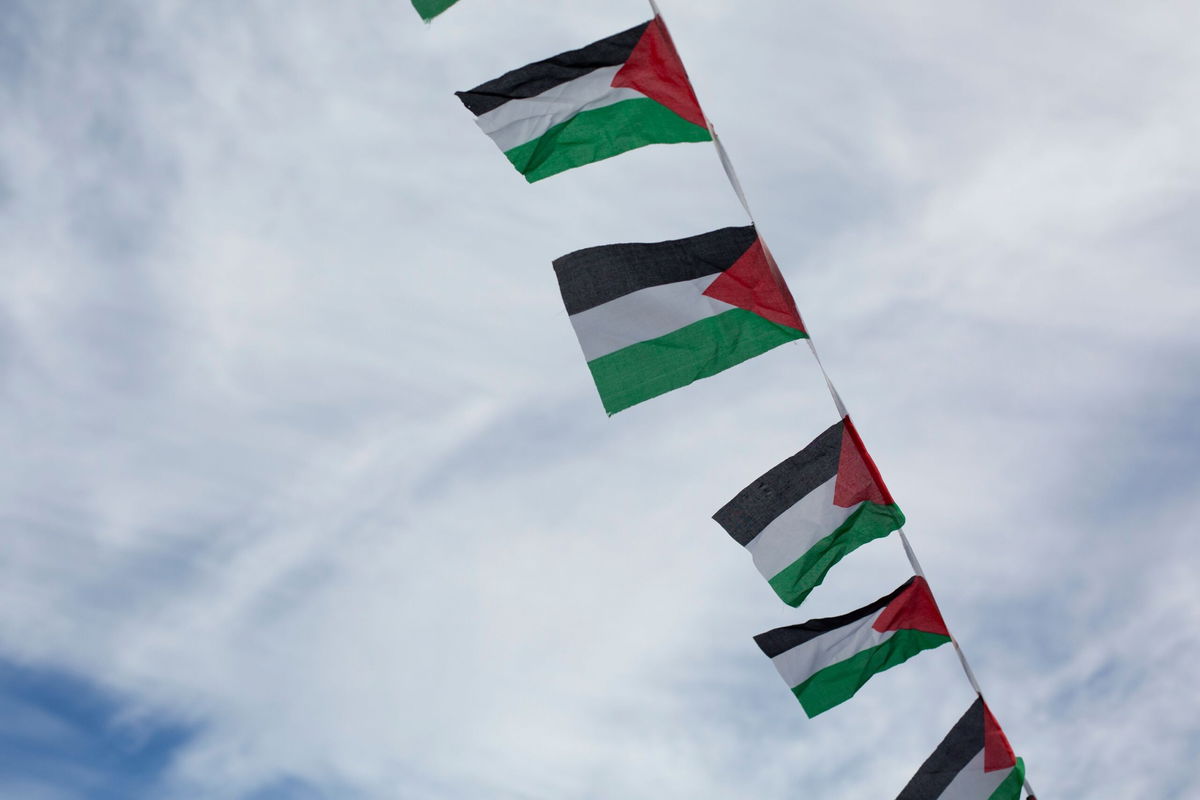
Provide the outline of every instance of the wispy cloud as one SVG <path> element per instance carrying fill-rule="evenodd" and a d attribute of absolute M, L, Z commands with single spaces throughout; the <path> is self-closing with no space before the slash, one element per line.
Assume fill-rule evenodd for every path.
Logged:
<path fill-rule="evenodd" d="M 951 654 L 938 651 L 877 678 L 854 702 L 808 722 L 749 636 L 795 619 L 708 516 L 744 484 L 828 426 L 834 413 L 805 347 L 790 347 L 606 420 L 556 293 L 549 260 L 581 246 L 687 235 L 744 220 L 709 147 L 653 147 L 528 187 L 477 130 L 449 92 L 644 19 L 642 2 L 572 3 L 552 15 L 518 0 L 465 0 L 427 30 L 404 3 L 143 3 L 8 3 L 0 24 L 0 384 L 5 465 L 0 468 L 0 655 L 26 676 L 7 694 L 0 763 L 23 764 L 0 795 L 73 799 L 96 785 L 177 798 L 514 798 L 893 796 L 970 700 Z M 1042 794 L 1188 798 L 1196 792 L 1196 605 L 1197 389 L 1199 296 L 1193 286 L 1198 71 L 1193 4 L 1018 3 L 995 9 L 937 4 L 664 2 L 678 43 L 826 359 L 901 504 L 941 602 Z M 894 542 L 858 550 L 799 615 L 840 614 L 898 585 L 909 569 Z M 53 709 L 98 702 L 82 733 Z M 31 687 L 48 676 L 60 687 L 48 706 Z"/>

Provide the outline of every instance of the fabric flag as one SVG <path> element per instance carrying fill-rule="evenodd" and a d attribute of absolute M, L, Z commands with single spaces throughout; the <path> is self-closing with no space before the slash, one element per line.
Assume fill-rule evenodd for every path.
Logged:
<path fill-rule="evenodd" d="M 610 415 L 651 398 L 715 374 L 784 343 L 807 337 L 792 296 L 753 226 L 726 228 L 684 239 L 648 244 L 619 244 L 583 249 L 553 261 L 564 302 L 605 408 Z"/>
<path fill-rule="evenodd" d="M 914 577 L 890 594 L 865 607 L 838 617 L 811 620 L 805 623 L 779 628 L 754 637 L 760 649 L 769 657 L 811 718 L 849 699 L 876 674 L 901 664 L 922 651 L 951 642 L 950 635 L 924 578 Z"/>
<path fill-rule="evenodd" d="M 838 561 L 855 549 L 902 527 L 906 519 L 892 498 L 849 417 L 845 418 L 822 433 L 809 445 L 753 482 L 714 515 L 714 519 L 740 544 L 749 550 L 758 569 L 783 601 L 798 607 Z"/>
<path fill-rule="evenodd" d="M 455 4 L 459 0 L 412 0 L 412 4 L 424 20 L 428 22 Z"/>
<path fill-rule="evenodd" d="M 711 141 L 709 129 L 681 61 L 661 19 L 657 18 L 587 46 L 524 66 L 470 90 L 455 93 L 476 117 L 478 125 L 501 149 L 519 172 L 530 182 L 650 144 Z"/>
<path fill-rule="evenodd" d="M 981 697 L 977 698 L 899 795 L 897 800 L 1019 800 L 1024 782 L 1025 763 L 1016 757 L 1005 735 Z"/>

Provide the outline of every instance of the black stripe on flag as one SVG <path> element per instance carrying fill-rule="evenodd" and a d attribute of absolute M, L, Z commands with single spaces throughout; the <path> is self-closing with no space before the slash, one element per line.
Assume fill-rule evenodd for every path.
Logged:
<path fill-rule="evenodd" d="M 455 92 L 468 109 L 478 117 L 513 99 L 530 98 L 600 68 L 625 64 L 648 25 L 648 21 L 639 25 L 576 50 L 566 52 L 513 70 L 498 78 L 486 82 L 470 90 Z"/>
<path fill-rule="evenodd" d="M 896 800 L 935 800 L 940 797 L 958 774 L 983 750 L 985 745 L 984 712 L 983 700 L 977 697 L 974 703 L 955 725 L 898 796 Z"/>
<path fill-rule="evenodd" d="M 734 539 L 744 546 L 748 545 L 767 525 L 810 493 L 835 476 L 839 465 L 844 426 L 840 421 L 821 434 L 802 450 L 776 466 L 749 485 L 717 512 L 713 517 Z"/>
<path fill-rule="evenodd" d="M 916 578 L 914 576 L 891 593 L 864 607 L 836 617 L 815 619 L 804 623 L 778 628 L 754 637 L 756 643 L 768 658 L 774 658 L 819 636 L 829 632 L 849 625 L 883 609 L 912 585 Z"/>
<path fill-rule="evenodd" d="M 583 249 L 558 258 L 553 263 L 568 315 L 578 313 L 642 289 L 678 282 L 693 280 L 724 271 L 733 265 L 759 239 L 754 226 L 726 228 L 683 239 L 647 244 L 616 244 Z"/>

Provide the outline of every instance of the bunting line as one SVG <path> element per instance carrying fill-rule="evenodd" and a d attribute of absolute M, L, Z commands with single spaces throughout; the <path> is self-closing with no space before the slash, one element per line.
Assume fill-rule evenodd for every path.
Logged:
<path fill-rule="evenodd" d="M 529 183 L 651 144 L 712 141 L 726 178 L 751 224 L 666 242 L 607 245 L 573 252 L 554 261 L 563 300 L 607 412 L 611 414 L 723 370 L 784 343 L 805 337 L 841 420 L 806 449 L 758 480 L 758 484 L 783 481 L 788 498 L 749 486 L 714 517 L 753 555 L 756 564 L 783 600 L 796 607 L 845 553 L 895 530 L 930 607 L 937 608 L 923 568 L 904 529 L 904 517 L 889 496 L 854 427 L 846 405 L 827 370 L 767 244 L 758 233 L 754 214 L 729 153 L 700 103 L 657 1 L 649 0 L 652 20 L 580 48 L 520 67 L 472 89 L 456 93 L 481 128 Z M 805 659 L 794 655 L 811 629 L 837 620 L 817 620 L 764 634 L 756 639 L 789 639 L 788 655 L 764 646 L 811 716 L 854 695 L 841 678 L 813 693 Z M 967 681 L 984 705 L 983 691 L 960 643 L 937 616 L 935 631 L 923 617 L 911 627 L 864 629 L 863 640 L 872 654 L 894 630 L 908 631 L 877 665 L 879 672 L 937 644 L 922 637 L 952 642 Z M 795 507 L 820 513 L 809 524 L 812 541 L 772 533 L 772 525 Z M 411 0 L 428 21 L 458 0 Z M 1022 768 L 1009 787 L 1036 796 Z M 780 474 L 805 469 L 809 483 L 790 481 Z M 842 482 L 842 473 L 855 473 L 861 480 Z"/>
<path fill-rule="evenodd" d="M 735 194 L 751 222 L 755 220 L 741 183 L 727 151 L 716 132 L 715 127 L 705 112 L 704 118 L 724 171 Z M 845 403 L 827 371 L 818 353 L 811 331 L 806 324 L 808 346 L 816 362 L 841 418 L 850 417 Z M 948 631 L 952 643 L 967 681 L 978 696 L 983 702 L 984 696 L 976 676 L 960 644 L 952 631 Z M 926 575 L 903 528 L 898 533 L 906 556 L 916 575 L 926 581 Z M 656 0 L 648 0 L 655 17 L 662 21 L 663 28 L 670 37 L 669 28 Z M 1035 793 L 1026 775 L 1023 784 L 1029 800 L 1034 800 Z M 774 265 L 774 258 L 769 261 Z"/>

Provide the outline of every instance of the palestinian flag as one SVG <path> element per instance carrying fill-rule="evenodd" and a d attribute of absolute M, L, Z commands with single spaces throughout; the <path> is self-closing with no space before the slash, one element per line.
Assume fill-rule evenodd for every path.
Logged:
<path fill-rule="evenodd" d="M 811 718 L 849 699 L 876 674 L 901 664 L 922 651 L 938 647 L 952 640 L 926 582 L 921 577 L 914 577 L 890 594 L 865 607 L 838 617 L 812 620 L 805 623 L 776 629 L 754 637 L 760 649 L 769 657 Z"/>
<path fill-rule="evenodd" d="M 757 567 L 783 601 L 798 607 L 838 561 L 855 549 L 902 527 L 906 519 L 892 498 L 849 417 L 845 418 L 822 433 L 812 443 L 753 482 L 714 515 L 714 519 L 740 544 L 749 550 Z"/>
<path fill-rule="evenodd" d="M 792 297 L 753 226 L 726 228 L 684 239 L 648 244 L 619 244 L 583 249 L 553 261 L 565 305 L 607 412 L 611 415 L 641 402 L 718 373 L 784 343 L 807 337 Z"/>
<path fill-rule="evenodd" d="M 520 173 L 530 182 L 650 144 L 711 141 L 709 129 L 681 61 L 661 19 L 657 18 L 577 50 L 571 51 L 519 68 L 470 90 L 456 93 L 485 133 L 489 135 Z"/>
<path fill-rule="evenodd" d="M 978 698 L 955 725 L 898 796 L 897 800 L 1020 800 L 1024 779 L 1024 762 L 1016 757 L 1005 735 L 982 698 Z"/>
<path fill-rule="evenodd" d="M 412 4 L 417 11 L 426 22 L 431 20 L 455 4 L 458 0 L 412 0 Z"/>

